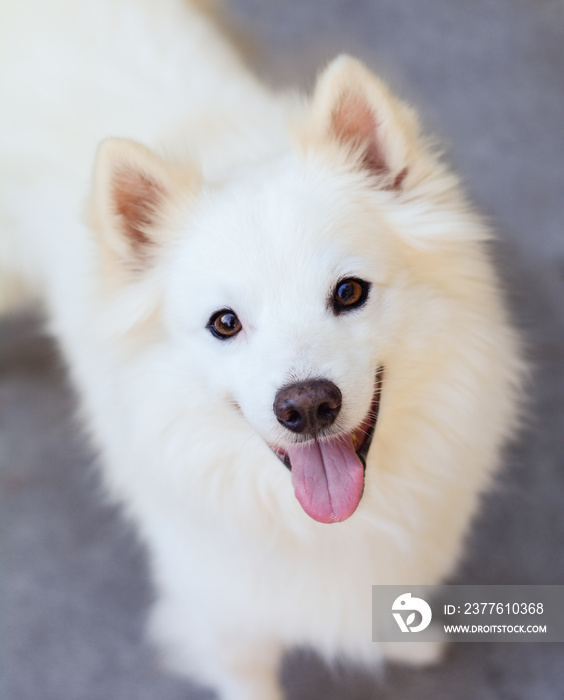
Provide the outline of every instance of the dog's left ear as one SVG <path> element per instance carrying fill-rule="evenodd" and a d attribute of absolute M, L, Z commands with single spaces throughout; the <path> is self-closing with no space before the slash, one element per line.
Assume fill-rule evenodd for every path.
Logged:
<path fill-rule="evenodd" d="M 335 59 L 319 77 L 312 101 L 312 131 L 317 139 L 327 139 L 346 147 L 362 168 L 377 178 L 378 186 L 383 189 L 400 190 L 409 172 L 410 161 L 417 146 L 418 128 L 414 112 L 392 95 L 388 88 L 359 61 L 344 55 Z"/>
<path fill-rule="evenodd" d="M 108 139 L 101 144 L 98 150 L 94 175 L 94 184 L 89 204 L 89 220 L 98 235 L 104 260 L 114 271 L 129 272 L 141 272 L 150 267 L 158 251 L 168 239 L 171 227 L 170 220 L 176 203 L 188 197 L 197 187 L 199 179 L 196 173 L 168 162 L 142 145 L 125 139 Z"/>

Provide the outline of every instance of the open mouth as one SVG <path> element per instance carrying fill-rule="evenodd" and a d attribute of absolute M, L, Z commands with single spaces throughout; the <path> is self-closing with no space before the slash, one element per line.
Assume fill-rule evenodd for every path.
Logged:
<path fill-rule="evenodd" d="M 384 367 L 379 367 L 376 373 L 374 392 L 370 408 L 364 420 L 350 433 L 327 438 L 314 439 L 304 443 L 296 443 L 285 450 L 270 447 L 292 473 L 292 481 L 296 497 L 308 515 L 320 522 L 326 523 L 339 522 L 348 518 L 356 509 L 362 496 L 367 455 L 373 439 L 379 411 L 384 371 Z"/>
<path fill-rule="evenodd" d="M 366 467 L 366 458 L 372 442 L 379 413 L 380 401 L 384 371 L 383 367 L 379 367 L 376 373 L 375 384 L 375 388 L 369 412 L 360 426 L 353 431 L 352 436 L 352 440 L 355 451 L 362 463 L 365 470 Z"/>

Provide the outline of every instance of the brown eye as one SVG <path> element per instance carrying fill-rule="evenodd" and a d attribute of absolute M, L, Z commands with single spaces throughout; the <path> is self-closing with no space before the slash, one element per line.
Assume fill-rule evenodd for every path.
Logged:
<path fill-rule="evenodd" d="M 338 314 L 358 308 L 364 304 L 367 299 L 370 288 L 370 284 L 363 280 L 356 278 L 346 278 L 338 282 L 334 290 L 331 302 L 334 313 Z"/>
<path fill-rule="evenodd" d="M 232 337 L 241 331 L 242 325 L 236 314 L 232 311 L 228 309 L 224 309 L 213 314 L 209 321 L 207 326 L 213 335 L 217 338 L 224 340 Z"/>

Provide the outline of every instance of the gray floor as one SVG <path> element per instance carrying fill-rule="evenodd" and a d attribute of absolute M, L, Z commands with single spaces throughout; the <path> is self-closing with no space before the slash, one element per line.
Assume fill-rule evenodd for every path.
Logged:
<path fill-rule="evenodd" d="M 232 20 L 254 39 L 253 60 L 262 74 L 277 84 L 311 83 L 316 68 L 341 49 L 360 56 L 392 82 L 400 93 L 421 107 L 428 126 L 442 136 L 475 201 L 496 224 L 500 233 L 498 252 L 514 311 L 526 337 L 537 369 L 526 395 L 530 420 L 518 442 L 508 450 L 506 469 L 495 493 L 488 496 L 472 536 L 467 558 L 457 575 L 458 582 L 564 583 L 564 170 L 564 4 L 559 0 L 349 0 L 232 0 L 226 4 Z M 0 423 L 2 439 L 3 696 L 7 700 L 203 700 L 212 694 L 162 673 L 142 639 L 143 614 L 151 598 L 143 553 L 114 510 L 103 504 L 92 459 L 72 418 L 74 401 L 55 351 L 35 320 L 19 318 L 1 327 Z M 443 667 L 422 672 L 391 667 L 380 681 L 351 667 L 329 670 L 308 652 L 294 652 L 283 665 L 283 680 L 291 700 L 371 699 L 392 700 L 558 700 L 564 699 L 564 644 L 454 644 Z"/>

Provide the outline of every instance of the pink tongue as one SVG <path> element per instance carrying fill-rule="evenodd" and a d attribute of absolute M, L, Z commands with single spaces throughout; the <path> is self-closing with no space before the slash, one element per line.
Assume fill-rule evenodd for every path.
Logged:
<path fill-rule="evenodd" d="M 307 514 L 317 521 L 325 523 L 341 522 L 351 516 L 359 504 L 364 484 L 364 471 L 362 463 L 356 454 L 350 436 L 341 436 L 332 440 L 290 447 L 287 452 L 291 463 L 293 485 L 296 497 Z"/>

